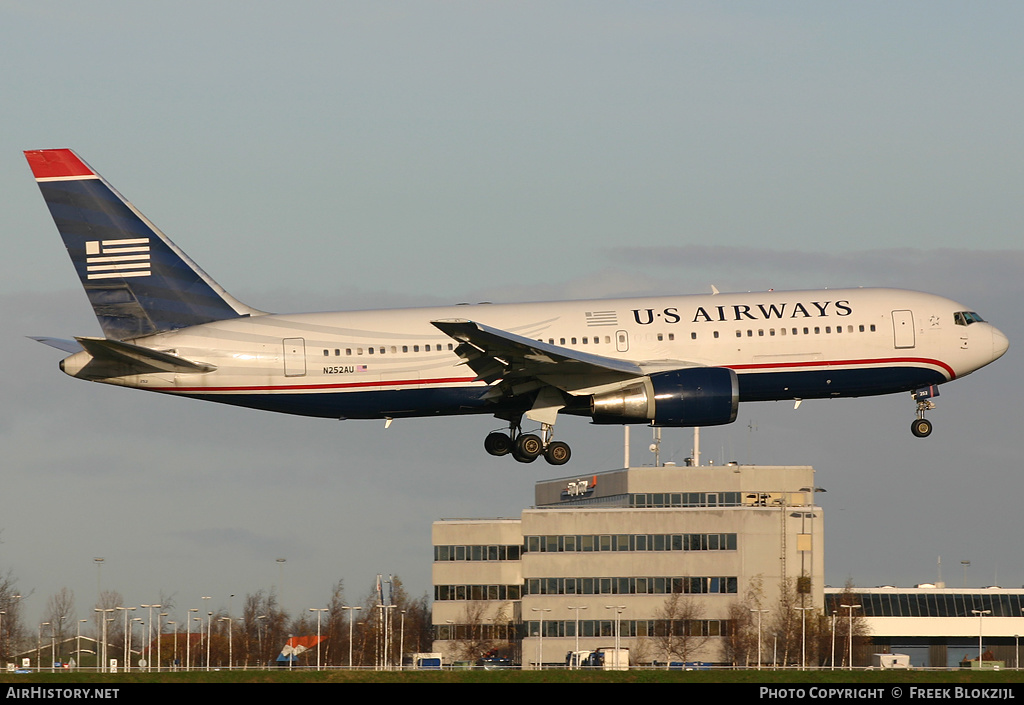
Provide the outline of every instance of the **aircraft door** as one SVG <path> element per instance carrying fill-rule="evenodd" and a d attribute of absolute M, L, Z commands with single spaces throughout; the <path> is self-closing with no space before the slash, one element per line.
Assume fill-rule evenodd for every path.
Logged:
<path fill-rule="evenodd" d="M 628 339 L 628 333 L 623 330 L 618 330 L 615 335 L 616 349 L 619 352 L 627 352 L 629 348 Z"/>
<path fill-rule="evenodd" d="M 913 314 L 911 310 L 896 310 L 892 312 L 894 332 L 894 347 L 897 349 L 906 349 L 915 347 L 915 336 Z"/>
<path fill-rule="evenodd" d="M 304 338 L 288 338 L 283 340 L 284 356 L 284 372 L 286 377 L 304 376 L 306 373 Z"/>

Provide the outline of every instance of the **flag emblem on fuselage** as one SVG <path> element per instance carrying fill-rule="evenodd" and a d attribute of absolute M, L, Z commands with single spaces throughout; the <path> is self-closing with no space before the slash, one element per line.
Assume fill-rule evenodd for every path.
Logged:
<path fill-rule="evenodd" d="M 149 238 L 86 241 L 87 280 L 132 277 L 143 277 L 151 275 Z"/>
<path fill-rule="evenodd" d="M 601 311 L 585 312 L 586 319 L 588 327 L 612 326 L 617 326 L 617 313 L 613 309 L 606 311 Z"/>

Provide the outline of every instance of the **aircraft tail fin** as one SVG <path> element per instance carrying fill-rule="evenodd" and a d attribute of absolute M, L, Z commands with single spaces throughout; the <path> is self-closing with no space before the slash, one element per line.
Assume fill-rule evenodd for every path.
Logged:
<path fill-rule="evenodd" d="M 122 340 L 214 321 L 262 313 L 243 304 L 231 296 L 105 180 L 70 149 L 26 150 L 25 155 L 90 301 L 105 336 L 110 339 Z"/>

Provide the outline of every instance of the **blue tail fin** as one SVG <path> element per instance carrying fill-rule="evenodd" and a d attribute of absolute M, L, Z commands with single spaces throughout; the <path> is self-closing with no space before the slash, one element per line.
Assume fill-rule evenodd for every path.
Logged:
<path fill-rule="evenodd" d="M 112 339 L 122 340 L 214 321 L 262 313 L 234 299 L 204 272 L 133 206 L 70 149 L 26 151 L 25 154 L 43 196 L 86 291 L 105 336 Z"/>

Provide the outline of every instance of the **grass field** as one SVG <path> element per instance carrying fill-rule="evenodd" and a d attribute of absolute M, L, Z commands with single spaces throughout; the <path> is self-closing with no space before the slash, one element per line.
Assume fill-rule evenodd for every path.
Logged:
<path fill-rule="evenodd" d="M 546 670 L 542 671 L 482 671 L 416 671 L 394 672 L 348 670 L 314 671 L 275 671 L 237 670 L 204 672 L 102 674 L 82 672 L 21 674 L 1 673 L 0 683 L 25 686 L 86 684 L 100 686 L 114 686 L 118 684 L 173 683 L 403 683 L 490 683 L 501 684 L 524 683 L 650 683 L 820 685 L 832 684 L 893 685 L 935 684 L 953 686 L 1005 686 L 1024 683 L 1024 671 L 976 672 L 965 670 L 939 671 L 799 671 L 742 670 L 688 671 L 635 670 L 622 672 Z"/>

